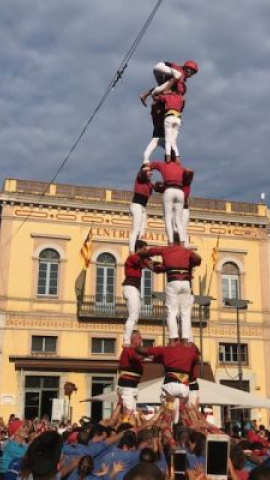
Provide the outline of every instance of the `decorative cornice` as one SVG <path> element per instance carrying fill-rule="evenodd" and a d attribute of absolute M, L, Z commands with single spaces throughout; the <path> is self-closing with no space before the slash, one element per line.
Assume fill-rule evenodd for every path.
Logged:
<path fill-rule="evenodd" d="M 71 237 L 66 235 L 48 234 L 35 233 L 31 233 L 31 237 L 34 238 L 50 239 L 61 240 L 70 241 L 71 239 Z"/>
<path fill-rule="evenodd" d="M 69 317 L 66 318 L 46 316 L 32 317 L 20 315 L 8 315 L 5 327 L 12 329 L 34 329 L 39 328 L 43 330 L 49 330 L 49 329 L 62 331 L 63 330 L 67 331 L 71 330 L 77 333 L 84 331 L 105 332 L 113 332 L 116 334 L 123 334 L 123 322 L 116 323 L 105 322 L 78 322 L 73 316 L 73 319 Z M 216 338 L 225 338 L 235 339 L 237 335 L 236 325 L 227 324 L 210 321 L 203 331 L 203 337 Z M 241 338 L 259 338 L 263 339 L 265 334 L 265 330 L 270 330 L 270 325 L 264 324 L 259 325 L 255 324 L 241 325 Z M 147 323 L 140 323 L 140 329 L 142 334 L 155 335 L 161 335 L 163 330 L 162 325 L 156 325 Z M 193 326 L 194 335 L 199 337 L 199 329 Z"/>

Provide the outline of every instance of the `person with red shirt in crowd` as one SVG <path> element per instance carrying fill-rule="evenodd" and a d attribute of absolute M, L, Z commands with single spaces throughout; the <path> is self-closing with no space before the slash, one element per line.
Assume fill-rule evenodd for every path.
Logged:
<path fill-rule="evenodd" d="M 140 95 L 140 99 L 144 106 L 147 106 L 147 97 L 152 94 L 153 96 L 158 95 L 166 90 L 170 89 L 173 84 L 177 84 L 178 92 L 183 95 L 182 86 L 185 84 L 186 80 L 198 72 L 198 66 L 193 60 L 188 60 L 182 65 L 177 64 L 170 62 L 160 62 L 156 64 L 153 70 L 154 75 L 158 85 L 156 88 L 148 90 L 148 91 Z"/>
<path fill-rule="evenodd" d="M 181 120 L 182 112 L 184 108 L 185 102 L 184 96 L 179 94 L 173 89 L 169 91 L 166 91 L 162 94 L 153 96 L 154 100 L 159 102 L 164 103 L 164 120 L 165 142 L 165 147 L 166 161 L 169 162 L 171 161 L 171 153 L 172 151 L 179 162 L 180 158 L 179 151 L 177 145 L 177 138 L 181 124 Z"/>
<path fill-rule="evenodd" d="M 139 330 L 133 330 L 130 341 L 130 347 L 126 347 L 124 346 L 119 360 L 117 392 L 123 403 L 124 415 L 128 415 L 136 411 L 136 401 L 138 392 L 137 388 L 143 373 L 143 357 L 136 352 L 134 348 L 141 346 L 142 338 Z"/>
<path fill-rule="evenodd" d="M 132 255 L 135 251 L 135 247 L 136 241 L 144 236 L 147 220 L 147 214 L 146 207 L 148 200 L 152 193 L 153 187 L 150 179 L 151 175 L 151 171 L 145 172 L 141 168 L 136 177 L 134 187 L 134 193 L 131 205 L 130 206 L 130 213 L 132 216 L 133 224 L 132 229 L 129 236 L 129 251 Z"/>
<path fill-rule="evenodd" d="M 201 264 L 201 258 L 198 254 L 191 250 L 179 245 L 164 246 L 148 248 L 143 250 L 138 254 L 144 259 L 156 256 L 161 256 L 163 261 L 163 269 L 166 274 L 167 278 L 165 308 L 166 306 L 166 321 L 169 332 L 169 337 L 172 343 L 178 340 L 179 335 L 177 319 L 179 312 L 181 317 L 181 336 L 182 340 L 188 343 L 190 338 L 191 324 L 191 284 L 190 286 L 192 268 Z M 161 265 L 158 270 L 161 271 Z"/>
<path fill-rule="evenodd" d="M 153 161 L 143 167 L 144 171 L 153 170 L 158 170 L 162 176 L 164 184 L 163 202 L 163 206 L 165 221 L 165 228 L 169 246 L 174 244 L 173 217 L 175 220 L 176 227 L 180 242 L 184 242 L 185 239 L 182 221 L 182 217 L 184 204 L 184 194 L 183 189 L 184 179 L 184 175 L 188 174 L 189 170 L 185 168 L 178 162 L 174 161 L 168 162 Z"/>
<path fill-rule="evenodd" d="M 149 163 L 150 157 L 157 147 L 165 148 L 165 143 L 164 120 L 164 103 L 153 100 L 151 108 L 151 112 L 153 127 L 153 131 L 152 138 L 146 148 L 143 155 L 143 164 Z"/>
<path fill-rule="evenodd" d="M 144 268 L 152 269 L 152 263 L 150 260 L 141 258 L 140 254 L 144 252 L 147 244 L 144 240 L 137 240 L 135 246 L 135 253 L 129 255 L 124 265 L 125 277 L 123 284 L 123 296 L 126 302 L 128 311 L 128 317 L 125 324 L 124 331 L 124 346 L 129 346 L 132 332 L 139 319 L 141 304 L 141 284 L 142 272 Z"/>

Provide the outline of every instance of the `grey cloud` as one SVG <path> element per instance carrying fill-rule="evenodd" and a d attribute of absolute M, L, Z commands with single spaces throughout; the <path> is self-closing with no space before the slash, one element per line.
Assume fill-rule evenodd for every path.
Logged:
<path fill-rule="evenodd" d="M 180 62 L 192 57 L 200 64 L 200 73 L 188 82 L 187 102 L 179 143 L 184 162 L 196 169 L 193 193 L 199 196 L 239 199 L 245 201 L 258 201 L 257 191 L 267 190 L 269 196 L 268 141 L 269 90 L 270 70 L 268 59 L 270 47 L 268 23 L 270 8 L 268 0 L 246 0 L 219 2 L 215 0 L 165 0 L 162 5 L 118 85 L 110 95 L 59 177 L 58 182 L 100 185 L 131 189 L 145 147 L 151 135 L 150 111 L 143 108 L 138 99 L 139 91 L 154 85 L 153 66 L 158 60 L 175 60 Z M 148 0 L 138 0 L 135 8 L 133 0 L 103 0 L 99 2 L 60 0 L 23 0 L 2 0 L 0 8 L 0 134 L 1 178 L 13 176 L 47 181 L 52 177 L 97 105 L 104 91 L 155 2 Z M 161 158 L 161 151 L 156 155 Z"/>

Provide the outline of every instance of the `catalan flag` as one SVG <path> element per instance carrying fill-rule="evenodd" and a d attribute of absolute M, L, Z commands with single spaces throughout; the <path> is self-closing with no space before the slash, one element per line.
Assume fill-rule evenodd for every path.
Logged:
<path fill-rule="evenodd" d="M 83 263 L 83 267 L 80 272 L 75 282 L 75 292 L 78 304 L 80 304 L 83 300 L 85 289 L 86 277 L 86 273 L 88 266 L 89 268 L 91 258 L 92 250 L 92 242 L 93 238 L 92 229 L 90 229 L 88 234 L 81 248 L 80 253 Z"/>
<path fill-rule="evenodd" d="M 80 254 L 83 261 L 84 266 L 83 268 L 87 269 L 90 263 L 92 251 L 92 238 L 93 240 L 92 228 L 91 228 L 84 242 L 82 248 L 81 246 Z"/>
<path fill-rule="evenodd" d="M 218 259 L 219 248 L 220 234 L 218 234 L 217 242 L 215 246 L 213 247 L 211 256 L 212 258 L 212 270 L 208 287 L 207 295 L 211 294 L 210 293 L 214 273 Z"/>
<path fill-rule="evenodd" d="M 220 237 L 218 236 L 216 245 L 217 246 L 213 247 L 212 252 L 212 266 L 214 272 L 218 259 L 218 255 L 219 241 Z"/>

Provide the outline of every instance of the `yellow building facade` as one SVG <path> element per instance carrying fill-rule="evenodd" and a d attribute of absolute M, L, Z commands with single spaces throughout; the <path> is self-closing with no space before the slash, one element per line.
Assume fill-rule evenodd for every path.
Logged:
<path fill-rule="evenodd" d="M 4 184 L 0 197 L 1 209 L 0 244 L 0 373 L 0 413 L 6 420 L 12 412 L 21 417 L 33 418 L 52 413 L 53 399 L 64 399 L 64 383 L 73 382 L 79 390 L 71 395 L 70 404 L 73 422 L 84 415 L 96 418 L 109 414 L 111 405 L 80 401 L 102 392 L 115 388 L 117 377 L 117 362 L 123 342 L 123 327 L 127 312 L 122 296 L 123 266 L 128 254 L 128 240 L 131 223 L 128 210 L 133 193 L 125 191 L 9 179 Z M 216 381 L 236 387 L 241 374 L 242 387 L 260 396 L 270 396 L 270 381 L 267 374 L 270 331 L 268 225 L 267 209 L 266 205 L 190 198 L 191 219 L 189 229 L 191 245 L 203 258 L 202 265 L 196 270 L 193 282 L 194 294 L 202 293 L 213 297 L 210 307 L 202 310 L 195 304 L 193 312 L 193 327 L 196 343 L 203 348 L 203 361 L 210 364 Z M 140 328 L 145 343 L 159 345 L 167 341 L 162 294 L 165 287 L 164 275 L 153 275 L 146 270 L 143 280 Z M 166 245 L 166 240 L 160 195 L 155 194 L 148 205 L 147 240 L 149 245 Z M 92 251 L 91 262 L 86 274 L 84 295 L 78 303 L 75 293 L 75 283 L 82 269 L 80 250 L 90 230 L 92 237 Z M 238 310 L 238 322 L 236 309 L 225 304 L 224 299 L 237 297 L 248 301 L 247 310 Z M 268 425 L 267 411 L 253 410 L 251 416 Z M 218 243 L 218 252 L 214 272 L 212 253 Z"/>

